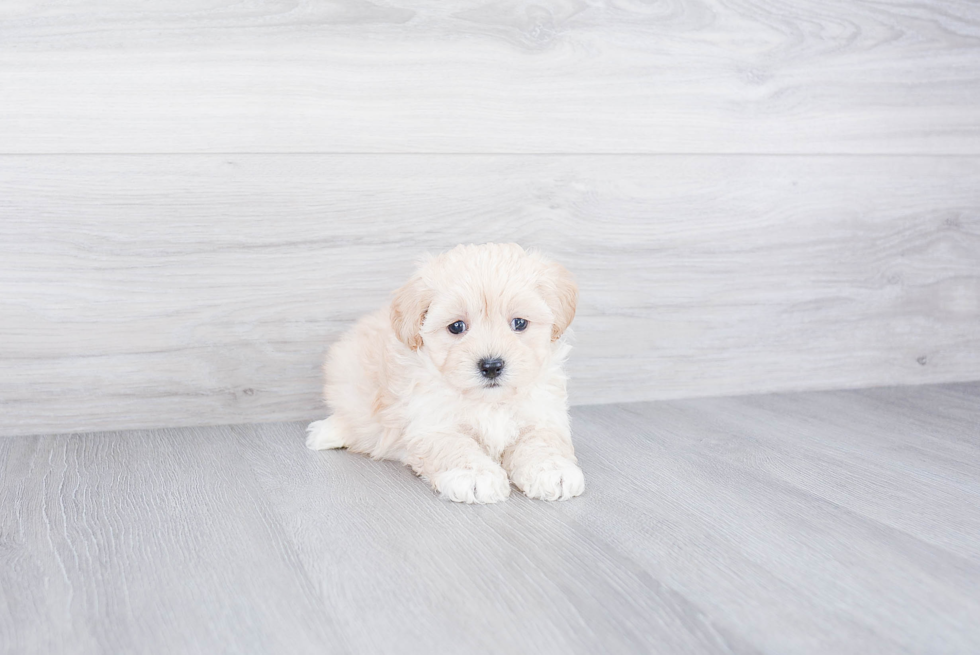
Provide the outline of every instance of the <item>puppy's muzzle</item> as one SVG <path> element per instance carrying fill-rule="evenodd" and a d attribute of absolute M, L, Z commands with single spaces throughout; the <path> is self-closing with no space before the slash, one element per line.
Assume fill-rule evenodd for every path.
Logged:
<path fill-rule="evenodd" d="M 483 377 L 489 380 L 494 380 L 500 376 L 504 367 L 504 361 L 500 358 L 483 358 L 478 363 L 478 367 Z"/>

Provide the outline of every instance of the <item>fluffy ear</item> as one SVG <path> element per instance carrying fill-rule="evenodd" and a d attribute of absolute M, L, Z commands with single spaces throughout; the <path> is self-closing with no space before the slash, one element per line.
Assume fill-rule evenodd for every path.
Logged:
<path fill-rule="evenodd" d="M 547 261 L 542 286 L 543 295 L 554 315 L 554 322 L 552 328 L 552 341 L 557 340 L 565 331 L 571 323 L 575 315 L 578 297 L 578 287 L 570 272 L 559 264 Z"/>
<path fill-rule="evenodd" d="M 395 292 L 391 306 L 391 323 L 398 338 L 413 350 L 418 350 L 423 344 L 421 329 L 424 318 L 431 300 L 431 293 L 421 276 L 417 275 Z"/>

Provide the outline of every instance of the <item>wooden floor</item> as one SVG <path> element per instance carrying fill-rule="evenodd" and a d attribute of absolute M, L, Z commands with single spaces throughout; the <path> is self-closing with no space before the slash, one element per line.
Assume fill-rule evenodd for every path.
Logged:
<path fill-rule="evenodd" d="M 405 468 L 340 451 L 313 453 L 303 446 L 303 424 L 292 423 L 0 439 L 0 653 L 256 652 L 455 653 L 495 652 L 980 653 L 980 383 L 971 384 L 577 407 L 573 411 L 576 442 L 588 483 L 584 497 L 563 503 L 532 502 L 517 494 L 496 506 L 459 506 L 440 500 Z"/>

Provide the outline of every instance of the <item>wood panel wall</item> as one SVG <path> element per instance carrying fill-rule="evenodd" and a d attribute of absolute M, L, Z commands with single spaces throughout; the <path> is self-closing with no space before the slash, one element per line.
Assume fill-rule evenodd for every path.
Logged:
<path fill-rule="evenodd" d="M 783 390 L 980 380 L 980 6 L 971 2 L 608 2 L 324 3 L 152 2 L 135 5 L 78 0 L 53 6 L 24 1 L 0 8 L 0 434 L 301 419 L 319 415 L 319 363 L 325 349 L 356 317 L 384 302 L 421 254 L 465 242 L 516 241 L 551 252 L 577 274 L 583 290 L 571 368 L 573 403 L 594 403 Z"/>

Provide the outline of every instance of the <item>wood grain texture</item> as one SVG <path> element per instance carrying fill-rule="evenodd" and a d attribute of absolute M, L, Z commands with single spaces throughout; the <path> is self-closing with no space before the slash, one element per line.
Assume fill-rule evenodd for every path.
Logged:
<path fill-rule="evenodd" d="M 359 316 L 383 304 L 425 251 L 438 252 L 459 242 L 517 241 L 549 252 L 576 273 L 582 292 L 570 369 L 572 401 L 577 404 L 803 389 L 980 380 L 980 160 L 972 158 L 441 156 L 89 156 L 0 158 L 0 367 L 0 435 L 304 419 L 321 415 L 319 363 L 327 346 Z"/>
<path fill-rule="evenodd" d="M 0 576 L 0 653 L 106 653 L 323 652 L 324 647 L 344 647 L 344 641 L 310 583 L 250 471 L 235 454 L 238 448 L 233 430 L 201 428 L 184 431 L 165 430 L 85 436 L 40 437 L 0 441 L 3 475 L 0 485 L 0 531 L 4 543 Z"/>
<path fill-rule="evenodd" d="M 754 635 L 760 650 L 771 652 L 973 652 L 980 643 L 973 627 L 980 612 L 979 497 L 980 489 L 980 424 L 976 421 L 980 386 L 974 385 L 834 392 L 628 405 L 615 414 L 594 406 L 576 413 L 577 435 L 604 435 L 601 441 L 579 439 L 578 454 L 595 465 L 586 473 L 610 482 L 594 492 L 603 494 L 604 511 L 577 517 L 659 578 L 715 617 L 721 611 L 727 618 L 720 626 Z"/>
<path fill-rule="evenodd" d="M 442 502 L 404 467 L 340 451 L 312 453 L 303 446 L 303 425 L 295 423 L 0 439 L 0 651 L 21 654 L 130 652 L 571 653 L 975 653 L 980 647 L 980 503 L 980 383 L 583 407 L 573 408 L 573 434 L 587 481 L 585 496 L 561 504 L 530 501 L 517 493 L 500 505 L 477 507 Z"/>
<path fill-rule="evenodd" d="M 570 0 L 531 5 L 515 0 L 466 0 L 452 3 L 354 0 L 244 3 L 237 1 L 112 3 L 88 0 L 47 3 L 7 0 L 0 12 L 0 153 L 163 152 L 827 153 L 980 153 L 980 6 L 969 0 L 879 2 L 844 0 L 697 0 L 586 2 Z"/>

